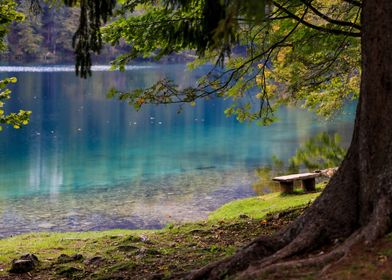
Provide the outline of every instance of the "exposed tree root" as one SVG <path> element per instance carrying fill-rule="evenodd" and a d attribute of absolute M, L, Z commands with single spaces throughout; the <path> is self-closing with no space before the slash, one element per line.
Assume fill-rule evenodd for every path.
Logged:
<path fill-rule="evenodd" d="M 363 233 L 362 233 L 364 238 L 367 243 L 371 243 L 388 233 L 391 228 L 392 220 L 391 221 L 392 215 L 392 206 L 391 208 L 392 203 L 391 194 L 386 194 L 380 198 L 376 207 L 371 216 L 370 221 L 367 226 L 362 229 Z"/>
<path fill-rule="evenodd" d="M 236 279 L 256 279 L 264 275 L 272 274 L 283 271 L 289 271 L 295 269 L 299 269 L 307 267 L 317 267 L 321 269 L 328 264 L 329 264 L 340 259 L 344 256 L 344 252 L 341 250 L 332 251 L 332 252 L 322 255 L 310 258 L 297 260 L 293 260 L 284 262 L 280 262 L 272 264 L 263 268 L 258 268 L 254 267 L 245 271 L 237 276 Z"/>
<path fill-rule="evenodd" d="M 388 200 L 384 199 L 377 206 L 374 212 L 374 218 L 365 226 L 357 230 L 341 244 L 328 253 L 302 259 L 288 260 L 289 257 L 304 251 L 308 248 L 312 248 L 320 235 L 320 231 L 310 227 L 306 228 L 289 243 L 272 253 L 271 250 L 278 248 L 283 244 L 276 245 L 276 236 L 260 238 L 252 243 L 232 257 L 227 258 L 219 262 L 210 265 L 190 275 L 187 279 L 222 279 L 228 276 L 232 276 L 236 279 L 259 279 L 264 275 L 268 275 L 293 270 L 297 270 L 309 267 L 315 267 L 320 271 L 319 276 L 322 277 L 331 265 L 344 258 L 350 251 L 352 247 L 360 243 L 370 244 L 378 238 L 386 234 L 390 228 L 391 218 L 390 203 L 388 207 Z M 282 236 L 282 233 L 278 233 L 277 236 Z M 262 247 L 264 250 L 259 251 Z"/>
<path fill-rule="evenodd" d="M 217 262 L 208 265 L 199 270 L 195 271 L 187 276 L 186 279 L 221 279 L 228 275 L 233 275 L 246 269 L 249 265 L 249 263 L 262 259 L 272 254 L 289 243 L 281 238 L 280 234 L 272 236 L 262 236 L 253 241 L 234 255 Z"/>
<path fill-rule="evenodd" d="M 356 244 L 362 243 L 366 244 L 371 243 L 388 232 L 391 228 L 392 206 L 392 190 L 387 187 L 390 183 L 390 171 L 383 172 L 385 178 L 378 180 L 378 186 L 374 186 L 379 192 L 370 194 L 363 191 L 362 183 L 359 174 L 356 146 L 357 134 L 354 133 L 353 142 L 345 160 L 320 197 L 306 210 L 304 214 L 286 228 L 269 237 L 260 237 L 239 251 L 233 256 L 211 264 L 190 274 L 185 278 L 194 280 L 205 279 L 224 279 L 228 277 L 236 279 L 257 279 L 266 274 L 302 269 L 308 267 L 315 267 L 323 274 L 330 265 L 344 258 Z M 335 240 L 346 240 L 328 253 L 301 259 L 293 260 L 293 256 L 303 256 L 311 252 L 315 252 L 322 247 L 334 244 Z"/>
<path fill-rule="evenodd" d="M 317 267 L 322 273 L 326 272 L 323 269 L 345 257 L 349 252 L 352 247 L 364 240 L 364 235 L 362 230 L 359 230 L 354 233 L 343 243 L 329 252 L 325 254 L 321 253 L 320 255 L 314 256 L 308 258 L 292 260 L 288 260 L 286 261 L 282 259 L 273 261 L 272 263 L 269 259 L 268 265 L 264 265 L 268 262 L 265 261 L 259 264 L 262 265 L 258 267 L 254 266 L 250 266 L 247 270 L 236 276 L 236 279 L 255 279 L 263 275 L 276 273 L 280 271 L 289 271 L 294 269 L 298 269 L 310 267 Z"/>
<path fill-rule="evenodd" d="M 208 266 L 190 275 L 187 279 L 221 279 L 229 277 L 244 279 L 254 279 L 265 273 L 309 266 L 328 267 L 328 264 L 335 262 L 347 255 L 356 244 L 370 244 L 386 234 L 391 229 L 392 205 L 392 90 L 392 54 L 386 51 L 392 48 L 392 16 L 392 2 L 388 0 L 369 1 L 363 0 L 361 15 L 362 22 L 361 37 L 362 63 L 361 92 L 358 103 L 352 141 L 346 157 L 338 171 L 331 179 L 323 193 L 305 213 L 284 230 L 268 238 L 261 238 L 238 252 L 234 256 Z M 292 260 L 292 256 L 301 256 L 332 243 L 337 239 L 345 241 L 328 253 L 306 259 Z"/>

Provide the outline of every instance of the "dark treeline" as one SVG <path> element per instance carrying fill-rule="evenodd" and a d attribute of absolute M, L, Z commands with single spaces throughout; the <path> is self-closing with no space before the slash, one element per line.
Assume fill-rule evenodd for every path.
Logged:
<path fill-rule="evenodd" d="M 32 62 L 41 63 L 74 63 L 74 51 L 72 47 L 72 37 L 77 28 L 79 20 L 79 9 L 61 6 L 51 7 L 47 5 L 43 5 L 41 11 L 37 14 L 33 14 L 30 10 L 29 1 L 23 1 L 19 0 L 19 5 L 18 10 L 26 15 L 25 21 L 13 23 L 7 38 L 8 50 L 4 53 L 0 53 L 1 62 L 18 63 Z M 97 62 L 107 63 L 123 52 L 129 51 L 130 46 L 124 43 L 115 46 L 105 45 L 100 54 L 93 59 Z M 184 54 L 171 55 L 159 62 L 180 62 L 190 60 L 191 56 Z M 134 62 L 149 61 L 153 59 L 144 59 L 140 58 Z"/>

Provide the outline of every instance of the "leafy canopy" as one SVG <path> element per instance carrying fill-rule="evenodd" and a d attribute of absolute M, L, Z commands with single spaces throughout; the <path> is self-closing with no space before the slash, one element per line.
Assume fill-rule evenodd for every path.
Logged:
<path fill-rule="evenodd" d="M 195 67 L 207 62 L 211 62 L 216 65 L 209 73 L 200 79 L 195 87 L 181 88 L 165 78 L 149 88 L 129 91 L 111 90 L 110 96 L 117 96 L 133 105 L 139 110 L 143 104 L 189 103 L 193 104 L 198 98 L 213 97 L 231 98 L 234 102 L 225 112 L 229 115 L 236 115 L 240 121 L 258 120 L 262 124 L 269 124 L 274 120 L 273 113 L 280 104 L 299 103 L 325 116 L 330 116 L 343 105 L 346 100 L 358 97 L 360 69 L 359 65 L 360 3 L 354 1 L 336 0 L 323 1 L 319 0 L 271 1 L 267 3 L 262 1 L 221 1 L 217 0 L 193 1 L 145 1 L 127 0 L 118 12 L 118 18 L 102 29 L 104 40 L 112 44 L 117 44 L 124 40 L 132 47 L 130 52 L 117 58 L 113 63 L 113 67 L 121 69 L 134 58 L 141 56 L 154 56 L 158 59 L 164 55 L 190 49 L 194 50 L 200 58 L 191 65 Z"/>
<path fill-rule="evenodd" d="M 76 73 L 85 78 L 91 73 L 91 52 L 99 53 L 104 40 L 114 45 L 124 41 L 130 45 L 130 51 L 114 60 L 113 67 L 121 69 L 134 58 L 142 56 L 153 56 L 158 59 L 165 55 L 186 50 L 193 50 L 200 58 L 192 64 L 195 67 L 210 61 L 215 66 L 208 74 L 201 78 L 195 87 L 180 88 L 170 80 L 164 79 L 147 88 L 128 91 L 113 89 L 109 95 L 116 96 L 140 109 L 144 104 L 193 103 L 200 98 L 222 97 L 232 99 L 234 104 L 225 111 L 229 115 L 236 115 L 240 121 L 250 121 L 257 120 L 262 124 L 269 124 L 274 120 L 273 113 L 280 104 L 299 103 L 325 116 L 330 116 L 343 105 L 345 101 L 358 97 L 360 69 L 359 64 L 360 12 L 362 3 L 357 0 L 264 0 L 224 0 L 122 0 L 117 2 L 113 0 L 62 0 L 68 5 L 80 5 L 81 12 L 79 26 L 73 40 L 76 56 Z M 109 25 L 101 28 L 111 15 L 115 18 Z"/>

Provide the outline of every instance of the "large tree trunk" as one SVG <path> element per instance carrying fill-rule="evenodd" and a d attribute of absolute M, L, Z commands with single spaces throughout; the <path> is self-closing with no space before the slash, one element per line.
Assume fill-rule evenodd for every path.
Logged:
<path fill-rule="evenodd" d="M 346 157 L 338 171 L 321 195 L 307 211 L 287 228 L 270 237 L 260 237 L 231 257 L 205 267 L 191 274 L 188 279 L 222 279 L 230 275 L 245 279 L 252 279 L 264 272 L 278 268 L 318 263 L 322 265 L 345 255 L 352 245 L 361 242 L 372 242 L 390 231 L 392 207 L 392 0 L 364 0 L 362 10 L 362 69 L 361 92 L 358 104 L 352 142 Z M 313 250 L 328 243 L 340 241 L 344 241 L 339 247 L 330 253 L 316 258 L 288 262 L 287 257 Z"/>

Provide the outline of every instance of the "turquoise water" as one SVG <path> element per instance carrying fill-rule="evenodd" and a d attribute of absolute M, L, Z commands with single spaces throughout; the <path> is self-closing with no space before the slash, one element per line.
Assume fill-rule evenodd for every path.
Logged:
<path fill-rule="evenodd" d="M 131 67 L 124 73 L 110 72 L 104 67 L 98 67 L 90 79 L 84 80 L 74 77 L 73 67 L 39 68 L 10 68 L 0 67 L 0 77 L 16 76 L 19 82 L 12 87 L 14 97 L 7 109 L 23 108 L 33 111 L 31 123 L 21 130 L 5 129 L 0 135 L 0 237 L 23 232 L 48 230 L 61 231 L 118 228 L 158 228 L 169 222 L 194 220 L 206 217 L 209 211 L 232 199 L 254 195 L 255 168 L 269 163 L 273 154 L 285 160 L 295 153 L 295 149 L 308 138 L 322 131 L 341 133 L 345 145 L 349 142 L 352 131 L 354 105 L 348 106 L 343 115 L 327 123 L 313 114 L 296 108 L 283 108 L 278 112 L 279 122 L 267 127 L 239 123 L 233 118 L 227 118 L 223 113 L 228 101 L 217 100 L 199 101 L 195 107 L 185 106 L 181 114 L 177 114 L 178 106 L 148 106 L 137 112 L 126 104 L 105 98 L 108 89 L 113 86 L 124 89 L 148 86 L 153 82 L 167 75 L 183 86 L 192 85 L 204 69 L 189 73 L 182 65 Z"/>

